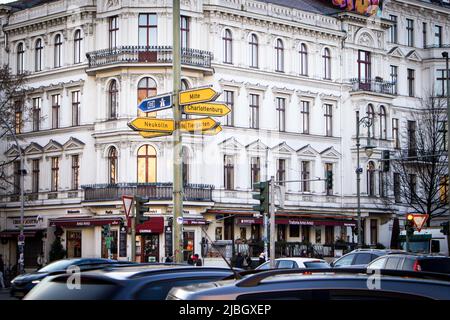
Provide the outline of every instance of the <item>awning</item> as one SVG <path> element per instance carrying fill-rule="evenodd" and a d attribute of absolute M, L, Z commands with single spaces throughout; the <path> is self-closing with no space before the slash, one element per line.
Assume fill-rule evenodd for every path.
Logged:
<path fill-rule="evenodd" d="M 293 225 L 300 225 L 321 226 L 344 226 L 351 227 L 356 226 L 356 221 L 352 220 L 313 220 L 297 219 L 293 218 L 287 219 L 280 218 L 280 219 L 276 218 L 276 224 Z"/>
<path fill-rule="evenodd" d="M 109 224 L 114 225 L 118 225 L 122 221 L 122 217 L 71 217 L 67 218 L 66 216 L 61 218 L 49 219 L 49 223 L 51 227 L 61 227 L 65 228 L 72 227 L 81 227 L 100 226 Z"/>
<path fill-rule="evenodd" d="M 136 228 L 136 233 L 162 233 L 164 230 L 164 218 L 162 217 L 150 217 L 147 221 L 142 224 L 137 225 Z"/>
<path fill-rule="evenodd" d="M 15 238 L 19 236 L 20 232 L 19 230 L 5 230 L 0 232 L 0 238 Z M 35 237 L 37 232 L 44 231 L 47 229 L 34 229 L 32 230 L 24 230 L 24 236 L 27 237 Z"/>

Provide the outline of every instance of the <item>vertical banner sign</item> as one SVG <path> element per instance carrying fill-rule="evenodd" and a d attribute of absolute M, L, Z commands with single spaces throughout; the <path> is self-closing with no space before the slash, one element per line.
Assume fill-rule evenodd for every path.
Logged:
<path fill-rule="evenodd" d="M 119 239 L 119 247 L 120 245 L 119 257 L 127 257 L 127 234 L 126 230 L 120 230 Z"/>
<path fill-rule="evenodd" d="M 172 229 L 172 225 L 170 224 L 167 226 L 165 226 L 165 256 L 167 257 L 172 255 L 173 249 Z"/>

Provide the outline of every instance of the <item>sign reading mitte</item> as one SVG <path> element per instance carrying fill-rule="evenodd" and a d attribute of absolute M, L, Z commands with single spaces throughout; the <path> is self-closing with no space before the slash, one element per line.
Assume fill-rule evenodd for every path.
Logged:
<path fill-rule="evenodd" d="M 179 95 L 179 104 L 182 105 L 193 104 L 203 102 L 214 101 L 219 95 L 219 93 L 214 90 L 214 89 L 210 87 L 205 87 L 207 88 L 199 88 L 180 92 Z"/>

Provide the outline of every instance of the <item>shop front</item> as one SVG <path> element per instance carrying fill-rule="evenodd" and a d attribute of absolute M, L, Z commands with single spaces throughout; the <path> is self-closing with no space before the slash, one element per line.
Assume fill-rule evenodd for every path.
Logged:
<path fill-rule="evenodd" d="M 164 252 L 162 248 L 164 228 L 164 217 L 150 217 L 147 221 L 142 224 L 136 225 L 136 262 L 161 262 L 163 258 L 162 253 Z"/>

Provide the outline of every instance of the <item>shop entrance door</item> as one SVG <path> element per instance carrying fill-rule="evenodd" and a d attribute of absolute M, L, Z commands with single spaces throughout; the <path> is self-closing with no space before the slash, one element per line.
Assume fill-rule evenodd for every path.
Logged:
<path fill-rule="evenodd" d="M 183 241 L 184 245 L 183 256 L 184 261 L 186 261 L 190 258 L 189 257 L 193 255 L 195 251 L 194 234 L 194 232 L 192 231 L 186 231 L 188 232 L 183 232 Z"/>
<path fill-rule="evenodd" d="M 67 231 L 67 257 L 70 258 L 80 258 L 81 256 L 81 250 L 82 246 L 81 239 L 82 233 L 81 235 L 81 230 L 77 230 L 79 231 Z"/>
<path fill-rule="evenodd" d="M 149 234 L 142 234 L 141 237 L 141 247 L 142 249 L 141 262 L 158 262 L 160 261 L 159 256 L 159 234 L 151 233 Z"/>

